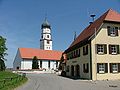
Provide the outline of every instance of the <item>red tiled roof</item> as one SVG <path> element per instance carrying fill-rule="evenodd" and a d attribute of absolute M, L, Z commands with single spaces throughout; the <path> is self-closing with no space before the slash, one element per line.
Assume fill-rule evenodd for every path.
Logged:
<path fill-rule="evenodd" d="M 60 60 L 63 52 L 61 51 L 49 50 L 45 50 L 30 48 L 21 48 L 17 49 L 19 50 L 21 57 L 21 58 L 28 59 L 33 59 L 34 56 L 37 56 L 38 59 L 45 60 Z"/>
<path fill-rule="evenodd" d="M 82 41 L 88 38 L 94 34 L 95 32 L 95 28 L 97 32 L 97 29 L 98 31 L 101 25 L 102 25 L 103 21 L 109 21 L 120 22 L 120 14 L 117 12 L 111 9 L 110 9 L 106 12 L 100 17 L 96 20 L 94 22 L 81 32 L 81 33 L 75 40 L 75 42 L 74 40 L 68 49 L 72 47 Z"/>

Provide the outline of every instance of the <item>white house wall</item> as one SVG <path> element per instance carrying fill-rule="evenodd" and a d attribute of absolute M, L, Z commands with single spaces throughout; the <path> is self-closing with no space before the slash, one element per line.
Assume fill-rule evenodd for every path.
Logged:
<path fill-rule="evenodd" d="M 25 59 L 21 61 L 21 69 L 32 69 L 32 60 L 28 60 L 27 58 L 27 60 Z"/>
<path fill-rule="evenodd" d="M 50 68 L 48 68 L 48 62 L 49 60 L 42 60 L 42 69 L 54 69 L 59 68 L 57 67 L 56 66 L 56 61 L 54 60 L 50 60 L 50 64 Z M 22 60 L 21 58 L 21 66 L 20 67 L 22 68 L 19 68 L 23 70 L 24 69 L 32 69 L 32 60 L 30 59 L 24 59 Z M 38 60 L 39 67 L 40 69 L 40 60 Z M 58 61 L 58 66 L 59 66 L 59 62 Z"/>
<path fill-rule="evenodd" d="M 18 66 L 20 70 L 21 67 L 21 64 L 22 58 L 21 58 L 19 50 L 18 50 L 15 58 L 13 64 L 13 69 L 16 70 L 17 68 Z"/>

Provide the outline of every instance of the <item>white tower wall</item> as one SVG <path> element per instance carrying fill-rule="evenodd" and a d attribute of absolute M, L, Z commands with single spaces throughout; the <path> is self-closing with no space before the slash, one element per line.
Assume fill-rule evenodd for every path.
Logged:
<path fill-rule="evenodd" d="M 40 49 L 47 50 L 52 50 L 52 42 L 51 29 L 50 25 L 46 19 L 45 20 L 41 27 L 42 31 L 41 34 L 40 45 Z"/>

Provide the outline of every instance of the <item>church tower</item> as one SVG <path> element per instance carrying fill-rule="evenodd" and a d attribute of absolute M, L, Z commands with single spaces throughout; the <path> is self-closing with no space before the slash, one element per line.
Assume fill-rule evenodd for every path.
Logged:
<path fill-rule="evenodd" d="M 52 50 L 52 40 L 51 31 L 51 27 L 48 21 L 47 22 L 47 18 L 46 17 L 42 25 L 41 26 L 41 30 L 42 30 L 41 34 L 40 45 L 40 49 L 47 50 Z"/>

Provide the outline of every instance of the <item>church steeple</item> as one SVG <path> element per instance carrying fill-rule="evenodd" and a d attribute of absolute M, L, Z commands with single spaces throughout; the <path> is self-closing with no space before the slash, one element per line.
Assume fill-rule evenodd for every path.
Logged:
<path fill-rule="evenodd" d="M 42 25 L 41 26 L 42 30 L 44 28 L 49 28 L 50 30 L 51 27 L 48 21 L 47 22 L 47 18 L 46 17 Z"/>
<path fill-rule="evenodd" d="M 40 45 L 40 49 L 48 50 L 52 50 L 52 40 L 51 31 L 51 27 L 46 17 L 45 19 L 41 26 L 41 30 L 42 30 L 41 34 Z"/>

